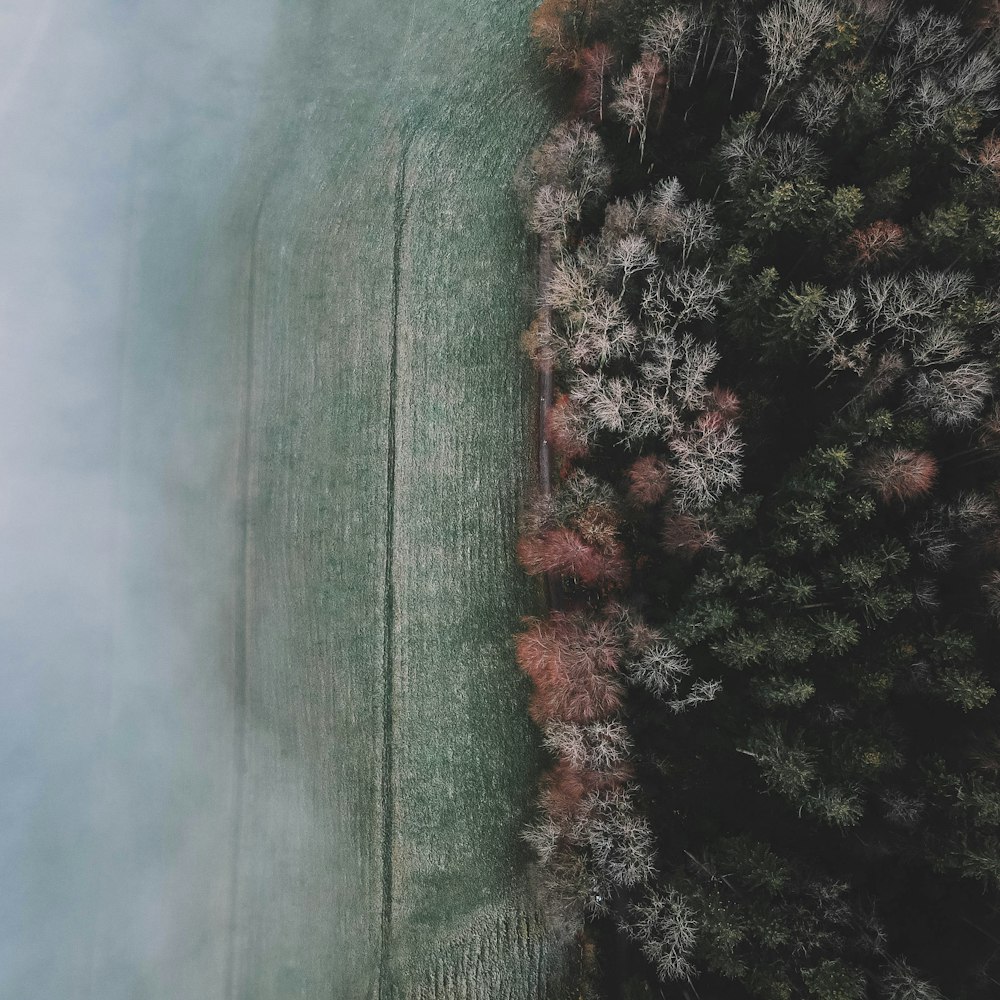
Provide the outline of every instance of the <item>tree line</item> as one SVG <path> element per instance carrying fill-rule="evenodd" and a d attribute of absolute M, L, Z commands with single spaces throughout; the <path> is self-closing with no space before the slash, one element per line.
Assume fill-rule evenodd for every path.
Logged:
<path fill-rule="evenodd" d="M 527 223 L 550 255 L 537 319 L 522 339 L 530 358 L 557 386 L 544 429 L 559 464 L 553 487 L 527 499 L 518 556 L 527 572 L 560 579 L 565 605 L 528 621 L 516 639 L 517 660 L 534 685 L 529 708 L 551 758 L 526 835 L 554 923 L 632 957 L 585 988 L 632 996 L 774 1000 L 978 1000 L 1000 996 L 1000 601 L 1000 137 L 1000 4 L 925 4 L 894 0 L 660 3 L 649 0 L 544 0 L 530 26 L 564 114 L 519 173 Z"/>

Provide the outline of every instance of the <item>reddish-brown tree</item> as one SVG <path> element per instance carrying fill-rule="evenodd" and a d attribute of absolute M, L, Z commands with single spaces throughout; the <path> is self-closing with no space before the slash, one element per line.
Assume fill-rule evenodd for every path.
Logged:
<path fill-rule="evenodd" d="M 938 463 L 934 456 L 927 452 L 898 448 L 876 451 L 859 467 L 863 483 L 876 491 L 887 504 L 896 500 L 904 501 L 927 494 L 932 488 L 937 477 Z"/>
<path fill-rule="evenodd" d="M 576 819 L 590 804 L 587 799 L 596 792 L 608 792 L 619 788 L 633 776 L 632 768 L 624 765 L 611 771 L 598 771 L 575 765 L 569 761 L 561 759 L 542 777 L 540 793 L 540 806 L 544 813 L 560 824 Z"/>
<path fill-rule="evenodd" d="M 605 620 L 590 618 L 578 612 L 553 612 L 548 619 L 525 619 L 526 629 L 516 637 L 516 654 L 519 665 L 535 684 L 529 708 L 532 718 L 539 724 L 554 721 L 585 723 L 608 717 L 621 708 L 622 688 L 616 677 L 622 653 L 621 643 L 611 625 Z"/>
<path fill-rule="evenodd" d="M 577 116 L 597 122 L 603 121 L 605 102 L 609 90 L 608 79 L 615 66 L 615 60 L 611 48 L 605 43 L 599 42 L 582 50 L 579 55 L 579 67 L 581 79 L 574 102 L 574 112 Z"/>
<path fill-rule="evenodd" d="M 544 532 L 535 536 L 524 536 L 518 542 L 517 553 L 520 564 L 530 574 L 555 573 L 576 579 L 586 587 L 610 586 L 617 587 L 626 584 L 630 575 L 629 564 L 621 544 L 617 540 L 606 546 L 600 546 L 587 542 L 578 531 L 562 526 Z"/>
<path fill-rule="evenodd" d="M 564 463 L 570 463 L 587 456 L 589 452 L 586 417 L 581 408 L 564 393 L 558 393 L 546 416 L 546 433 L 549 441 L 557 454 Z"/>
<path fill-rule="evenodd" d="M 896 256 L 906 244 L 905 232 L 901 226 L 889 220 L 879 220 L 864 228 L 854 230 L 850 237 L 850 242 L 854 249 L 859 262 L 867 264 Z"/>
<path fill-rule="evenodd" d="M 587 772 L 561 759 L 542 779 L 540 793 L 540 806 L 544 812 L 558 822 L 564 822 L 576 818 L 582 810 L 586 798 L 594 789 Z"/>
<path fill-rule="evenodd" d="M 707 407 L 709 411 L 720 414 L 726 422 L 738 420 L 741 414 L 742 405 L 740 399 L 734 391 L 726 387 L 716 385 L 711 391 L 708 401 Z"/>
<path fill-rule="evenodd" d="M 639 457 L 627 470 L 629 486 L 628 497 L 636 507 L 648 507 L 660 501 L 667 493 L 670 483 L 670 466 L 662 459 L 654 455 Z"/>
<path fill-rule="evenodd" d="M 729 422 L 723 414 L 717 410 L 706 410 L 699 415 L 696 421 L 696 425 L 698 429 L 706 434 L 718 434 L 723 431 L 726 426 Z"/>
<path fill-rule="evenodd" d="M 531 13 L 530 32 L 535 41 L 546 55 L 546 63 L 550 68 L 560 70 L 578 68 L 584 36 L 591 20 L 594 6 L 593 0 L 542 0 L 541 4 Z"/>
<path fill-rule="evenodd" d="M 1000 178 L 1000 138 L 993 133 L 984 139 L 976 158 L 980 166 L 991 172 L 994 176 Z"/>
<path fill-rule="evenodd" d="M 537 371 L 544 374 L 552 371 L 555 364 L 557 353 L 552 337 L 551 327 L 539 317 L 536 317 L 529 326 L 521 335 L 521 346 L 532 362 Z"/>
<path fill-rule="evenodd" d="M 975 0 L 972 4 L 973 25 L 980 31 L 987 35 L 996 32 L 1000 27 L 1000 0 Z"/>
<path fill-rule="evenodd" d="M 716 532 L 706 527 L 702 522 L 692 515 L 683 513 L 669 515 L 665 522 L 661 537 L 662 546 L 670 554 L 690 558 L 706 548 L 718 547 L 718 536 Z"/>

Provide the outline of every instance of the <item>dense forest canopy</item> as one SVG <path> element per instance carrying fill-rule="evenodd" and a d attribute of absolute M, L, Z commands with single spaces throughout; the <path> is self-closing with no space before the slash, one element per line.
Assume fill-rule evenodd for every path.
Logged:
<path fill-rule="evenodd" d="M 544 0 L 530 24 L 565 116 L 531 156 L 521 179 L 529 226 L 541 238 L 541 309 L 524 339 L 532 359 L 557 387 L 543 419 L 559 465 L 555 483 L 528 501 L 519 555 L 526 570 L 558 582 L 556 606 L 518 635 L 517 659 L 534 684 L 530 710 L 552 755 L 528 837 L 548 904 L 569 933 L 587 932 L 599 945 L 598 988 L 618 995 L 770 1000 L 984 1000 L 1000 996 L 1000 284 L 1000 4 L 931 5 L 890 0 L 664 3 L 622 0 Z"/>

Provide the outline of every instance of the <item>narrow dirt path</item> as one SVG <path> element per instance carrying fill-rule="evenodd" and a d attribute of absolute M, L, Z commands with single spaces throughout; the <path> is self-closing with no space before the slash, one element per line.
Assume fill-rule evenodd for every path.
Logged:
<path fill-rule="evenodd" d="M 538 490 L 544 497 L 552 493 L 553 459 L 551 444 L 548 438 L 548 417 L 554 401 L 554 375 L 552 367 L 541 369 L 537 375 L 538 395 L 538 420 L 537 441 L 538 463 Z M 537 266 L 538 284 L 538 308 L 537 319 L 540 326 L 550 326 L 552 309 L 547 305 L 547 290 L 551 277 L 553 265 L 551 239 L 543 236 L 539 241 Z M 545 577 L 546 602 L 550 610 L 562 610 L 565 606 L 565 589 L 558 573 L 548 573 Z"/>

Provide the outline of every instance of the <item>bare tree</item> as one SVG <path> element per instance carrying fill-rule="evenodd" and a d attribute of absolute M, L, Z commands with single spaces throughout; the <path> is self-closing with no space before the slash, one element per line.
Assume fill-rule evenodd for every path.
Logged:
<path fill-rule="evenodd" d="M 747 24 L 748 16 L 740 5 L 728 5 L 723 20 L 723 27 L 724 37 L 728 45 L 729 58 L 733 68 L 733 79 L 730 96 L 731 101 L 735 93 L 742 61 L 749 49 Z"/>
<path fill-rule="evenodd" d="M 690 959 L 697 940 L 698 925 L 694 913 L 684 896 L 673 887 L 668 887 L 665 892 L 653 891 L 641 902 L 634 905 L 623 925 L 625 932 L 640 944 L 641 950 L 654 965 L 661 980 L 666 982 L 690 979 L 696 973 Z"/>
<path fill-rule="evenodd" d="M 699 200 L 689 203 L 678 203 L 669 207 L 666 197 L 657 202 L 656 191 L 647 216 L 655 241 L 679 248 L 682 264 L 686 264 L 691 253 L 697 250 L 705 250 L 712 246 L 717 239 L 720 230 L 715 221 L 715 210 L 709 203 Z"/>
<path fill-rule="evenodd" d="M 834 27 L 836 20 L 834 9 L 823 0 L 779 0 L 759 16 L 758 31 L 766 53 L 768 68 L 768 84 L 765 99 L 798 76 L 804 68 L 806 61 L 819 44 L 825 34 Z"/>
<path fill-rule="evenodd" d="M 895 789 L 889 789 L 882 795 L 882 802 L 887 820 L 899 826 L 908 827 L 913 827 L 923 812 L 924 804 L 921 800 Z"/>
<path fill-rule="evenodd" d="M 641 367 L 643 379 L 648 383 L 673 393 L 684 408 L 693 411 L 702 409 L 709 391 L 707 385 L 708 379 L 720 361 L 721 356 L 714 343 L 697 341 L 689 334 L 678 337 L 670 333 L 662 332 L 656 334 L 647 344 L 647 359 Z"/>
<path fill-rule="evenodd" d="M 618 720 L 606 720 L 583 725 L 563 722 L 552 722 L 545 727 L 543 739 L 545 746 L 552 752 L 578 769 L 603 774 L 620 774 L 627 765 L 632 753 L 632 743 L 626 726 Z"/>
<path fill-rule="evenodd" d="M 644 159 L 645 148 L 651 111 L 654 100 L 665 100 L 667 81 L 664 64 L 658 55 L 647 50 L 641 54 L 640 58 L 618 82 L 616 88 L 616 96 L 610 107 L 614 113 L 630 130 L 630 137 L 633 132 L 640 137 L 640 162 Z"/>
<path fill-rule="evenodd" d="M 983 362 L 969 362 L 952 369 L 936 369 L 920 373 L 909 383 L 909 396 L 912 403 L 925 411 L 933 422 L 948 429 L 957 429 L 973 423 L 979 415 L 992 392 L 992 381 L 988 367 Z"/>
<path fill-rule="evenodd" d="M 947 566 L 951 560 L 957 544 L 947 525 L 946 517 L 942 517 L 942 512 L 940 508 L 923 516 L 913 528 L 910 535 L 911 541 L 923 562 L 933 569 L 940 570 Z"/>
<path fill-rule="evenodd" d="M 605 218 L 601 233 L 601 243 L 610 244 L 626 235 L 639 232 L 643 227 L 648 211 L 646 194 L 641 192 L 630 198 L 619 198 L 608 204 L 605 210 Z"/>
<path fill-rule="evenodd" d="M 960 56 L 966 44 L 962 35 L 960 18 L 941 14 L 927 5 L 912 14 L 903 14 L 896 20 L 892 33 L 894 51 L 889 61 L 890 77 L 897 78 L 901 85 L 910 74 L 937 65 L 951 64 Z"/>
<path fill-rule="evenodd" d="M 857 254 L 858 261 L 865 264 L 894 257 L 902 250 L 906 243 L 905 232 L 900 225 L 890 220 L 879 220 L 864 228 L 855 229 L 851 234 L 850 241 Z"/>
<path fill-rule="evenodd" d="M 603 121 L 605 98 L 608 77 L 615 65 L 615 58 L 609 46 L 603 42 L 599 42 L 581 51 L 579 58 L 579 68 L 581 75 L 581 82 L 577 92 L 575 107 L 576 113 L 582 117 L 589 117 L 599 122 Z"/>
<path fill-rule="evenodd" d="M 531 229 L 539 235 L 548 236 L 557 250 L 567 242 L 570 225 L 581 218 L 581 202 L 578 194 L 560 185 L 544 184 L 536 190 L 529 221 Z"/>
<path fill-rule="evenodd" d="M 733 423 L 725 423 L 721 427 L 712 425 L 697 426 L 671 440 L 669 446 L 675 458 L 674 473 L 674 487 L 677 506 L 681 511 L 702 510 L 718 500 L 726 490 L 738 487 L 742 478 L 742 457 L 743 444 Z"/>
<path fill-rule="evenodd" d="M 574 317 L 568 335 L 568 356 L 575 365 L 605 365 L 610 359 L 625 357 L 634 353 L 638 346 L 639 334 L 619 300 L 601 288 L 596 288 Z"/>
<path fill-rule="evenodd" d="M 627 471 L 629 483 L 628 498 L 637 507 L 648 507 L 660 501 L 669 490 L 670 478 L 670 466 L 656 455 L 645 455 L 633 462 Z"/>
<path fill-rule="evenodd" d="M 615 677 L 622 652 L 620 640 L 608 623 L 577 613 L 572 614 L 553 612 L 547 620 L 525 619 L 526 630 L 516 637 L 516 652 L 519 665 L 535 684 L 529 708 L 532 717 L 539 725 L 555 720 L 586 722 L 615 715 L 620 710 L 622 691 Z"/>
<path fill-rule="evenodd" d="M 773 183 L 805 177 L 818 177 L 824 173 L 827 165 L 826 158 L 815 141 L 809 137 L 792 132 L 783 132 L 765 137 L 766 154 L 763 173 L 766 179 Z"/>
<path fill-rule="evenodd" d="M 928 74 L 920 79 L 907 103 L 907 110 L 911 121 L 919 136 L 938 128 L 943 122 L 947 113 L 955 103 L 953 97 L 937 79 Z"/>
<path fill-rule="evenodd" d="M 652 239 L 656 242 L 662 242 L 665 233 L 676 225 L 679 210 L 686 200 L 686 196 L 678 178 L 672 177 L 660 181 L 653 189 L 643 215 L 643 219 Z"/>
<path fill-rule="evenodd" d="M 899 448 L 880 450 L 869 456 L 860 467 L 861 480 L 880 495 L 884 502 L 903 501 L 925 495 L 930 492 L 936 480 L 938 468 L 937 460 L 928 452 Z"/>
<path fill-rule="evenodd" d="M 715 679 L 696 679 L 686 694 L 677 698 L 671 699 L 666 703 L 673 713 L 681 713 L 694 706 L 714 700 L 722 689 L 722 683 Z"/>
<path fill-rule="evenodd" d="M 564 834 L 561 824 L 548 814 L 543 814 L 538 820 L 525 827 L 521 833 L 521 837 L 532 849 L 542 864 L 548 864 L 553 858 L 560 840 Z"/>
<path fill-rule="evenodd" d="M 692 670 L 691 663 L 678 647 L 669 641 L 663 640 L 648 646 L 638 658 L 628 663 L 625 668 L 626 675 L 633 683 L 663 697 L 676 693 L 682 681 L 686 679 Z"/>
<path fill-rule="evenodd" d="M 589 429 L 586 414 L 564 393 L 558 393 L 545 418 L 545 428 L 547 436 L 555 452 L 563 462 L 572 462 L 588 456 L 590 448 Z M 539 528 L 534 534 L 540 534 L 546 528 Z M 555 527 L 554 523 L 546 527 Z"/>
<path fill-rule="evenodd" d="M 630 421 L 633 386 L 629 380 L 622 377 L 606 377 L 599 373 L 578 372 L 570 388 L 570 397 L 582 406 L 589 415 L 594 429 L 623 435 Z"/>
<path fill-rule="evenodd" d="M 658 261 L 652 246 L 645 237 L 637 234 L 629 234 L 616 241 L 609 252 L 609 264 L 622 272 L 620 298 L 624 295 L 628 280 L 632 275 L 656 266 Z"/>
<path fill-rule="evenodd" d="M 938 324 L 919 337 L 912 350 L 914 364 L 920 367 L 928 367 L 951 364 L 959 361 L 968 355 L 970 347 L 962 332 L 948 325 Z"/>
<path fill-rule="evenodd" d="M 981 169 L 985 170 L 996 179 L 1000 179 L 1000 138 L 994 132 L 984 139 L 976 156 L 975 161 Z"/>
<path fill-rule="evenodd" d="M 809 84 L 799 96 L 796 102 L 797 117 L 808 133 L 826 134 L 834 125 L 841 107 L 847 95 L 847 88 L 842 84 L 824 77 L 820 77 Z"/>
<path fill-rule="evenodd" d="M 936 271 L 921 269 L 911 275 L 889 274 L 876 278 L 866 274 L 861 279 L 862 296 L 870 314 L 873 327 L 893 333 L 899 346 L 910 343 L 915 337 L 943 318 L 946 310 L 951 303 L 966 296 L 972 285 L 972 276 L 962 271 Z"/>
<path fill-rule="evenodd" d="M 531 169 L 537 185 L 554 184 L 571 189 L 584 204 L 591 196 L 603 193 L 610 184 L 611 169 L 600 138 L 590 125 L 578 120 L 558 124 L 531 156 Z"/>
<path fill-rule="evenodd" d="M 642 310 L 659 330 L 674 333 L 688 323 L 715 319 L 719 304 L 723 301 L 729 286 L 727 279 L 714 277 L 710 265 L 699 268 L 678 267 L 659 275 L 649 275 L 642 303 Z"/>
<path fill-rule="evenodd" d="M 579 317 L 593 300 L 592 287 L 589 277 L 577 258 L 565 254 L 554 260 L 549 279 L 543 290 L 542 305 L 569 318 L 572 323 L 574 317 Z"/>
<path fill-rule="evenodd" d="M 719 156 L 727 172 L 727 179 L 730 185 L 735 185 L 752 173 L 764 161 L 767 145 L 765 141 L 748 128 L 744 128 L 725 142 L 719 149 Z"/>
<path fill-rule="evenodd" d="M 624 788 L 605 793 L 595 793 L 591 806 L 579 832 L 580 839 L 589 847 L 599 868 L 613 884 L 628 887 L 635 886 L 652 878 L 655 874 L 655 852 L 652 834 L 648 821 L 635 807 L 630 789 Z"/>
<path fill-rule="evenodd" d="M 644 48 L 655 53 L 662 59 L 668 73 L 672 76 L 680 66 L 691 54 L 697 25 L 691 8 L 682 8 L 674 4 L 648 21 L 641 36 L 641 40 Z"/>
<path fill-rule="evenodd" d="M 971 105 L 986 115 L 1000 110 L 1000 68 L 992 52 L 985 48 L 980 48 L 970 55 L 947 75 L 947 84 L 954 97 L 955 103 Z"/>
<path fill-rule="evenodd" d="M 646 381 L 633 386 L 629 402 L 628 421 L 624 437 L 630 445 L 640 445 L 644 439 L 653 436 L 668 440 L 681 431 L 684 425 L 683 417 L 675 401 L 668 390 Z"/>
<path fill-rule="evenodd" d="M 888 967 L 883 975 L 881 984 L 886 1000 L 945 1000 L 944 996 L 936 987 L 919 977 L 914 969 L 904 960 L 896 959 Z"/>
<path fill-rule="evenodd" d="M 1000 624 L 1000 570 L 994 568 L 986 576 L 981 585 L 981 589 L 985 599 L 988 613 L 995 624 Z"/>
<path fill-rule="evenodd" d="M 718 534 L 701 519 L 689 513 L 676 513 L 669 516 L 664 523 L 661 538 L 662 546 L 668 554 L 684 558 L 691 558 L 704 549 L 716 549 L 720 547 Z"/>
<path fill-rule="evenodd" d="M 857 296 L 851 288 L 842 288 L 825 298 L 818 321 L 813 356 L 825 355 L 828 368 L 833 372 L 848 371 L 861 375 L 869 365 L 872 341 L 870 337 L 855 341 L 860 322 L 857 310 Z"/>

